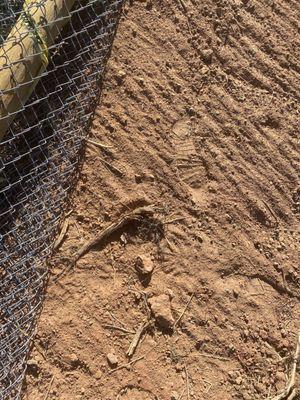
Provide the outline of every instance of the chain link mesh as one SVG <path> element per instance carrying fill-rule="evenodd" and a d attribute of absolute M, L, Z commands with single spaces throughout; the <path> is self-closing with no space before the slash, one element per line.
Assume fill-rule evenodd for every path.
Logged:
<path fill-rule="evenodd" d="M 99 85 L 112 44 L 123 0 L 76 0 L 74 6 L 70 12 L 70 20 L 49 50 L 50 62 L 29 100 L 17 113 L 0 145 L 0 400 L 20 399 L 23 378 L 26 370 L 26 362 L 37 317 L 42 305 L 45 285 L 48 273 L 46 261 L 51 252 L 54 238 L 61 220 L 65 203 L 75 180 L 77 168 L 94 105 L 99 96 Z M 10 31 L 22 12 L 23 0 L 2 0 L 0 7 L 0 47 L 5 42 Z M 47 0 L 40 0 L 41 4 Z"/>

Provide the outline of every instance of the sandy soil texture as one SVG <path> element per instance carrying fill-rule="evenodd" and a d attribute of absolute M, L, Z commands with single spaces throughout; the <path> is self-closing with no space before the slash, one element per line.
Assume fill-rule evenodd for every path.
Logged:
<path fill-rule="evenodd" d="M 73 198 L 66 236 L 51 260 L 52 273 L 34 347 L 28 363 L 24 399 L 94 400 L 200 400 L 208 398 L 218 400 L 241 399 L 247 400 L 271 398 L 285 387 L 290 376 L 292 359 L 300 326 L 299 214 L 300 210 L 299 159 L 299 92 L 300 6 L 297 0 L 183 0 L 135 1 L 126 3 L 108 67 L 103 93 L 94 117 L 90 139 L 101 143 L 100 148 L 88 143 L 81 176 Z M 81 257 L 74 268 L 58 278 L 59 274 L 70 264 L 70 257 L 89 240 L 108 226 L 121 221 L 123 225 Z M 150 205 L 153 213 L 129 220 L 128 215 L 138 208 Z"/>

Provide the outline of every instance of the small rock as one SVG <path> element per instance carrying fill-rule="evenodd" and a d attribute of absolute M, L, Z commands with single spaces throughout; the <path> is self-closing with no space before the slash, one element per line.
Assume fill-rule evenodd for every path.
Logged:
<path fill-rule="evenodd" d="M 138 273 L 142 274 L 143 275 L 149 275 L 153 272 L 154 268 L 154 265 L 150 257 L 146 256 L 138 256 L 136 260 L 135 266 Z"/>
<path fill-rule="evenodd" d="M 243 380 L 241 376 L 239 376 L 235 379 L 235 383 L 238 385 L 242 385 L 241 384 Z"/>
<path fill-rule="evenodd" d="M 120 236 L 120 240 L 123 245 L 126 245 L 128 243 L 127 236 L 125 233 Z"/>
<path fill-rule="evenodd" d="M 202 57 L 204 62 L 208 64 L 210 64 L 212 62 L 213 52 L 211 49 L 206 49 L 208 50 L 203 50 L 202 53 Z"/>
<path fill-rule="evenodd" d="M 227 222 L 232 223 L 233 220 L 230 214 L 225 214 L 225 219 L 226 217 Z"/>
<path fill-rule="evenodd" d="M 135 301 L 136 303 L 140 303 L 138 302 L 140 301 L 142 296 L 141 293 L 137 292 L 134 293 Z"/>
<path fill-rule="evenodd" d="M 149 304 L 156 320 L 157 324 L 166 329 L 171 329 L 174 323 L 175 322 L 171 312 L 169 296 L 165 294 L 163 294 L 149 299 Z"/>
<path fill-rule="evenodd" d="M 149 180 L 153 182 L 154 180 L 155 182 L 155 176 L 153 174 L 149 174 L 148 176 Z"/>
<path fill-rule="evenodd" d="M 28 359 L 27 362 L 28 367 L 29 366 L 34 366 L 32 365 L 37 366 L 38 366 L 38 362 L 34 359 Z"/>
<path fill-rule="evenodd" d="M 273 347 L 278 348 L 280 344 L 280 339 L 278 337 L 277 333 L 273 332 L 269 332 L 268 337 L 268 341 Z"/>
<path fill-rule="evenodd" d="M 113 353 L 109 353 L 107 354 L 107 358 L 108 364 L 112 367 L 116 367 L 118 364 L 118 360 L 117 356 Z"/>
<path fill-rule="evenodd" d="M 62 361 L 67 364 L 73 367 L 76 367 L 79 363 L 80 362 L 79 359 L 75 353 L 70 353 L 72 354 L 68 354 L 62 357 Z"/>
<path fill-rule="evenodd" d="M 117 81 L 120 85 L 123 82 L 126 77 L 126 72 L 122 70 L 119 70 L 117 74 Z"/>
<path fill-rule="evenodd" d="M 103 375 L 102 371 L 98 371 L 94 374 L 94 378 L 98 380 L 100 380 L 101 379 Z"/>
<path fill-rule="evenodd" d="M 275 269 L 276 269 L 279 273 L 282 269 L 278 262 L 274 262 L 273 265 Z"/>
<path fill-rule="evenodd" d="M 181 372 L 183 368 L 183 366 L 179 363 L 178 362 L 175 366 L 176 373 L 177 372 Z"/>
<path fill-rule="evenodd" d="M 27 366 L 34 367 L 38 368 L 38 362 L 34 359 L 28 359 L 27 364 Z"/>
<path fill-rule="evenodd" d="M 138 184 L 142 182 L 142 176 L 140 174 L 136 174 L 135 177 L 136 184 L 137 182 Z"/>
<path fill-rule="evenodd" d="M 194 108 L 190 106 L 188 107 L 187 108 L 187 112 L 190 116 L 194 116 L 196 113 Z"/>

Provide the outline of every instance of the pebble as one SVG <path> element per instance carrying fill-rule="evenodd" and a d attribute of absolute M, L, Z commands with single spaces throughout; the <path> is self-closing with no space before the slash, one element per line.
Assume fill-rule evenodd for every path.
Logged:
<path fill-rule="evenodd" d="M 156 320 L 157 324 L 163 328 L 167 329 L 171 329 L 173 326 L 174 322 L 175 322 L 171 312 L 169 296 L 166 294 L 161 294 L 163 295 L 156 296 L 150 299 L 149 300 L 149 304 Z"/>
<path fill-rule="evenodd" d="M 136 184 L 137 182 L 138 184 L 142 182 L 142 176 L 140 174 L 136 174 L 135 177 Z"/>
<path fill-rule="evenodd" d="M 113 353 L 109 353 L 107 354 L 107 358 L 108 364 L 112 367 L 116 367 L 118 364 L 118 360 L 117 356 Z"/>
<path fill-rule="evenodd" d="M 69 362 L 73 365 L 78 363 L 79 361 L 79 360 L 76 354 L 75 353 L 71 353 L 69 356 Z"/>
<path fill-rule="evenodd" d="M 117 73 L 117 80 L 120 85 L 124 80 L 126 77 L 126 72 L 122 70 L 119 70 Z"/>
<path fill-rule="evenodd" d="M 154 265 L 150 257 L 149 256 L 141 255 L 139 256 L 138 256 L 135 263 L 135 267 L 138 272 L 139 273 L 143 275 L 149 275 L 153 272 L 154 268 Z"/>
<path fill-rule="evenodd" d="M 175 366 L 176 373 L 177 372 L 181 372 L 183 368 L 184 367 L 180 364 L 178 362 Z"/>
<path fill-rule="evenodd" d="M 206 49 L 208 50 L 203 50 L 202 53 L 202 57 L 204 62 L 210 64 L 212 61 L 213 51 L 210 49 Z"/>
<path fill-rule="evenodd" d="M 242 385 L 241 384 L 243 380 L 241 376 L 239 376 L 235 379 L 235 383 L 238 385 Z"/>
<path fill-rule="evenodd" d="M 121 235 L 120 238 L 120 242 L 124 245 L 126 245 L 128 243 L 127 236 L 125 233 Z"/>
<path fill-rule="evenodd" d="M 38 362 L 34 359 L 28 359 L 27 364 L 27 366 L 34 367 L 38 367 Z"/>

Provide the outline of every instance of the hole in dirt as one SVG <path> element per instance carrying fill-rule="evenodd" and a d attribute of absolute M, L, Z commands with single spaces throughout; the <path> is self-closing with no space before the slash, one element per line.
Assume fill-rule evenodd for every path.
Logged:
<path fill-rule="evenodd" d="M 104 249 L 108 244 L 114 242 L 118 242 L 122 239 L 123 244 L 140 242 L 152 242 L 158 245 L 165 235 L 164 225 L 159 219 L 147 217 L 148 218 L 143 218 L 132 221 L 125 226 L 119 229 L 114 232 L 105 240 L 101 243 L 94 246 L 92 249 L 99 251 Z"/>
<path fill-rule="evenodd" d="M 267 217 L 264 211 L 257 207 L 252 207 L 250 211 L 251 216 L 255 219 L 261 224 L 267 226 L 265 225 L 269 225 L 269 222 Z"/>

